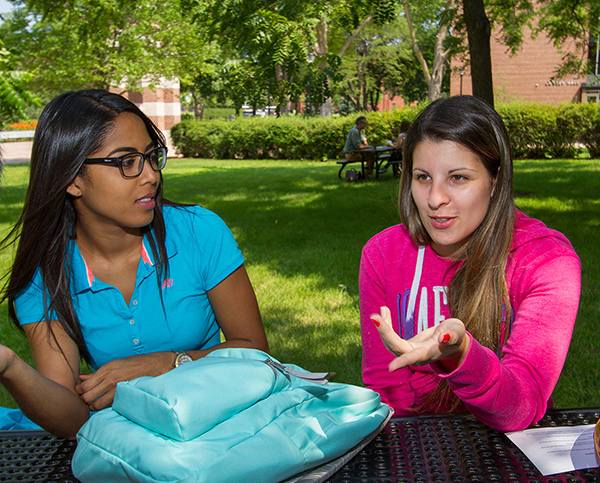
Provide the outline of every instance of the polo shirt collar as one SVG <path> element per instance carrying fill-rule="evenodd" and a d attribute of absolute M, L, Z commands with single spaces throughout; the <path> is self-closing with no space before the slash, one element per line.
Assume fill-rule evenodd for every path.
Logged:
<path fill-rule="evenodd" d="M 73 287 L 75 293 L 80 293 L 86 290 L 96 291 L 107 286 L 95 277 L 91 269 L 86 262 L 78 247 L 76 240 L 70 240 L 68 248 L 67 259 L 72 261 L 73 277 Z M 140 281 L 155 272 L 155 260 L 148 239 L 149 233 L 146 233 L 142 239 L 141 260 L 143 262 L 138 268 L 137 277 Z M 167 258 L 170 259 L 177 254 L 177 247 L 171 239 L 167 237 L 165 244 L 167 252 Z"/>
<path fill-rule="evenodd" d="M 142 260 L 144 261 L 144 265 L 150 267 L 154 267 L 155 263 L 154 256 L 152 252 L 151 247 L 149 240 L 150 233 L 146 233 L 143 238 L 142 247 Z M 171 238 L 167 234 L 165 242 L 165 246 L 167 254 L 167 258 L 170 259 L 177 254 L 177 247 Z"/>

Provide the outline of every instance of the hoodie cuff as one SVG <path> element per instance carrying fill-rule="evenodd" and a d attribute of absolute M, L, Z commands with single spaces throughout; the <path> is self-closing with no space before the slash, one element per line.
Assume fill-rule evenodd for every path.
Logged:
<path fill-rule="evenodd" d="M 473 374 L 480 370 L 480 364 L 472 364 L 471 361 L 476 360 L 482 356 L 478 356 L 480 350 L 484 349 L 468 331 L 464 333 L 469 336 L 471 340 L 468 350 L 461 365 L 451 372 L 449 373 L 443 368 L 442 364 L 436 361 L 436 362 L 430 364 L 431 369 L 440 377 L 445 379 L 449 379 L 454 382 L 455 379 L 460 380 L 467 377 L 470 381 Z"/>

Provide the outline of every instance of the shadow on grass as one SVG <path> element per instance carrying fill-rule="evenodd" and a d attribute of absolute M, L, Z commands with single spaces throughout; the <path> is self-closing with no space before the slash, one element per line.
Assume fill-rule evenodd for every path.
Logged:
<path fill-rule="evenodd" d="M 361 384 L 360 368 L 361 356 L 358 308 L 358 274 L 362 248 L 369 238 L 398 221 L 396 204 L 397 182 L 389 176 L 378 182 L 347 183 L 338 179 L 336 167 L 317 164 L 308 167 L 304 162 L 286 167 L 237 167 L 233 170 L 214 168 L 196 173 L 181 174 L 171 173 L 165 177 L 165 194 L 175 201 L 200 204 L 220 215 L 231 228 L 244 255 L 252 278 L 252 266 L 267 266 L 281 288 L 268 294 L 255 284 L 264 322 L 274 356 L 285 362 L 292 362 L 314 371 L 336 371 L 336 381 Z M 327 300 L 342 289 L 348 294 L 347 305 L 331 307 Z M 311 286 L 305 289 L 293 287 L 299 277 Z M 308 290 L 306 301 L 314 310 L 301 306 L 300 297 Z M 322 309 L 321 316 L 313 313 Z"/>
<path fill-rule="evenodd" d="M 518 203 L 528 215 L 543 221 L 550 227 L 564 233 L 572 243 L 582 262 L 582 289 L 578 315 L 566 363 L 554 394 L 556 400 L 562 407 L 587 406 L 597 405 L 598 383 L 600 379 L 600 361 L 597 338 L 597 321 L 600 310 L 600 199 L 600 163 L 587 161 L 541 161 L 524 163 L 516 162 L 515 187 L 517 191 L 527 192 L 527 196 L 517 198 Z"/>
<path fill-rule="evenodd" d="M 315 372 L 336 372 L 332 380 L 343 382 L 352 382 L 360 385 L 360 380 L 356 380 L 359 371 L 362 351 L 360 344 L 360 340 L 349 325 L 338 321 L 328 321 L 324 324 L 306 324 L 293 308 L 273 307 L 262 311 L 264 325 L 269 337 L 269 342 L 272 347 L 273 355 L 282 362 L 303 365 L 305 369 Z M 310 361 L 302 363 L 298 361 Z"/>
<path fill-rule="evenodd" d="M 15 224 L 21 214 L 26 193 L 26 185 L 12 186 L 0 186 L 0 225 L 6 224 L 9 229 Z M 0 240 L 4 238 L 5 234 L 0 230 Z"/>
<path fill-rule="evenodd" d="M 311 281 L 311 291 L 323 290 L 324 294 L 339 292 L 342 285 L 349 295 L 342 302 L 351 306 L 348 311 L 320 304 L 319 295 L 305 299 L 323 309 L 322 317 L 306 317 L 300 313 L 300 300 L 277 300 L 280 293 L 260 306 L 275 356 L 283 362 L 296 362 L 313 371 L 337 371 L 337 381 L 355 382 L 360 370 L 360 338 L 358 326 L 358 274 L 361 250 L 369 238 L 398 221 L 396 203 L 398 182 L 387 173 L 378 182 L 347 183 L 338 179 L 335 163 L 181 161 L 171 162 L 165 171 L 165 195 L 174 201 L 202 205 L 220 215 L 232 229 L 250 267 L 264 266 L 278 275 L 271 283 L 292 283 L 297 276 Z M 583 289 L 578 319 L 567 362 L 555 394 L 556 404 L 564 406 L 597 406 L 597 382 L 600 377 L 596 322 L 600 307 L 600 247 L 598 240 L 600 220 L 600 162 L 587 161 L 516 161 L 515 166 L 515 190 L 518 194 L 517 202 L 528 215 L 542 220 L 550 227 L 565 233 L 579 253 L 583 268 Z M 26 186 L 4 186 L 0 193 L 0 223 L 14 224 L 20 213 Z"/>
<path fill-rule="evenodd" d="M 209 178 L 202 174 L 168 175 L 165 193 L 175 201 L 200 204 L 220 215 L 231 228 L 249 263 L 265 264 L 284 276 L 318 274 L 322 276 L 323 287 L 336 287 L 340 284 L 356 287 L 361 250 L 368 239 L 383 229 L 398 221 L 395 203 L 397 181 L 391 180 L 352 184 L 339 181 L 335 172 L 318 167 L 309 170 L 304 164 L 296 168 L 236 168 L 234 173 L 229 170 L 211 170 Z M 176 188 L 185 183 L 185 197 L 181 196 L 182 190 Z"/>
<path fill-rule="evenodd" d="M 208 177 L 200 170 L 199 174 L 169 175 L 167 182 L 167 194 L 175 186 L 185 182 L 186 202 L 203 204 L 223 217 L 234 232 L 249 264 L 265 264 L 283 277 L 319 275 L 319 289 L 332 289 L 342 284 L 348 287 L 354 306 L 358 306 L 357 283 L 360 254 L 363 246 L 370 237 L 398 221 L 396 202 L 397 181 L 387 177 L 378 182 L 352 184 L 339 181 L 334 168 L 317 165 L 311 169 L 300 163 L 297 169 L 292 166 L 284 167 L 236 168 L 234 174 L 228 169 L 210 169 Z M 597 347 L 594 337 L 597 315 L 600 310 L 600 246 L 598 240 L 600 221 L 600 165 L 593 161 L 532 161 L 515 163 L 515 190 L 519 195 L 516 201 L 528 215 L 539 219 L 568 237 L 582 260 L 583 282 L 580 308 L 569 355 L 555 394 L 556 403 L 563 406 L 593 405 L 597 403 L 597 381 L 600 377 L 600 367 L 596 350 L 590 352 L 590 343 Z M 319 334 L 314 326 L 302 324 L 289 309 L 283 318 L 273 317 L 269 312 L 265 312 L 265 323 L 272 339 L 277 330 L 286 335 L 276 345 L 281 354 L 289 356 L 289 361 L 306 360 L 308 352 L 315 363 L 314 371 L 324 367 L 344 367 L 345 361 L 356 366 L 360 363 L 360 347 L 351 344 L 347 360 L 341 355 L 324 354 L 315 350 L 324 344 L 331 346 L 336 339 L 335 335 Z M 303 342 L 294 346 L 294 339 Z"/>

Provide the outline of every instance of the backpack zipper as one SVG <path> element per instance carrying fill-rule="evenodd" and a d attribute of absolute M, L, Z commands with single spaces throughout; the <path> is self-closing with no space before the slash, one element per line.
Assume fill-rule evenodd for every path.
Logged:
<path fill-rule="evenodd" d="M 275 371 L 277 370 L 287 375 L 289 375 L 305 380 L 319 384 L 324 385 L 329 382 L 326 377 L 333 373 L 322 373 L 300 372 L 292 368 L 286 366 L 268 357 L 264 362 L 269 366 Z"/>

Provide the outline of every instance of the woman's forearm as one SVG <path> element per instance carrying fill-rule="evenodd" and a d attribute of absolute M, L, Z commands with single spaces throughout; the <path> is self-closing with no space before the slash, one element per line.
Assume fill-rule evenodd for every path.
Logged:
<path fill-rule="evenodd" d="M 86 404 L 73 392 L 67 388 L 49 379 L 27 364 L 12 351 L 4 349 L 8 351 L 6 368 L 0 375 L 0 381 L 9 392 L 26 416 L 44 429 L 57 436 L 65 438 L 74 438 L 79 429 L 89 417 L 89 410 Z"/>

